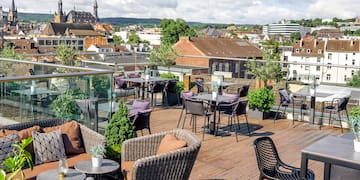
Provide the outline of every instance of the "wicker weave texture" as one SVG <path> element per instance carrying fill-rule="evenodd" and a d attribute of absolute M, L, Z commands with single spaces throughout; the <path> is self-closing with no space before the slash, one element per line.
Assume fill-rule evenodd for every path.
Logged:
<path fill-rule="evenodd" d="M 132 139 L 125 141 L 122 146 L 122 161 L 136 161 L 133 171 L 133 175 L 132 179 L 140 180 L 145 179 L 163 180 L 176 179 L 188 179 L 190 175 L 193 166 L 201 146 L 201 141 L 192 133 L 190 131 L 179 129 L 180 130 L 175 130 L 163 132 L 155 134 Z M 156 153 L 158 147 L 163 137 L 169 133 L 173 133 L 179 139 L 183 140 L 187 142 L 187 147 L 166 153 L 158 155 Z"/>

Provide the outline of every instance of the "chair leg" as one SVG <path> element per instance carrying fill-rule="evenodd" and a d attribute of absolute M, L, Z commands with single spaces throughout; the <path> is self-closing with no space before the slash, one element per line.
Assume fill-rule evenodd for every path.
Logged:
<path fill-rule="evenodd" d="M 280 103 L 276 112 L 274 120 L 274 124 L 275 124 L 275 120 L 277 120 L 277 118 L 281 105 Z"/>
<path fill-rule="evenodd" d="M 248 135 L 252 134 L 250 132 L 249 124 L 248 123 L 248 119 L 246 114 L 244 114 L 245 116 L 246 124 L 248 132 Z"/>
<path fill-rule="evenodd" d="M 240 125 L 239 116 L 237 116 L 238 129 L 240 132 L 241 128 Z"/>
<path fill-rule="evenodd" d="M 237 143 L 238 141 L 238 137 L 236 129 L 233 125 L 233 116 L 231 116 L 231 127 L 233 130 L 235 134 L 236 140 Z"/>
<path fill-rule="evenodd" d="M 328 124 L 329 124 L 330 127 L 332 125 L 330 124 L 332 112 L 330 111 Z"/>
<path fill-rule="evenodd" d="M 338 111 L 338 116 L 340 123 L 341 133 L 343 133 L 342 121 L 341 118 L 340 111 Z"/>
<path fill-rule="evenodd" d="M 184 109 L 183 107 L 181 112 L 180 117 L 177 124 L 177 128 L 179 128 L 179 127 L 182 117 Z"/>
<path fill-rule="evenodd" d="M 347 119 L 349 122 L 349 117 L 347 109 L 345 109 L 346 115 L 347 115 Z"/>
<path fill-rule="evenodd" d="M 203 132 L 202 140 L 204 141 L 204 139 L 206 128 L 206 121 L 207 117 L 205 115 L 204 119 Z"/>
<path fill-rule="evenodd" d="M 183 122 L 182 127 L 182 129 L 184 129 L 184 125 L 186 120 L 187 114 L 185 113 Z"/>

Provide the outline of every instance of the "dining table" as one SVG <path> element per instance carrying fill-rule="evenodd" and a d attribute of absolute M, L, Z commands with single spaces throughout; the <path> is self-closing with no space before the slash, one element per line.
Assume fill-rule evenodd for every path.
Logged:
<path fill-rule="evenodd" d="M 220 83 L 213 81 L 209 81 L 211 82 L 205 82 L 204 85 L 213 85 L 215 82 L 219 87 L 218 91 L 221 95 L 222 92 L 222 89 L 227 87 L 230 86 L 234 85 L 237 83 L 227 82 L 220 82 Z"/>
<path fill-rule="evenodd" d="M 215 108 L 210 109 L 213 111 L 213 120 L 214 121 L 210 122 L 209 129 L 209 133 L 215 135 L 216 135 L 215 131 L 216 121 L 216 111 L 219 104 L 219 103 L 229 101 L 233 99 L 233 98 L 229 96 L 219 95 L 218 94 L 215 98 L 212 94 L 206 93 L 204 94 L 200 94 L 192 97 L 192 99 L 195 99 L 205 101 L 211 104 L 215 105 Z"/>
<path fill-rule="evenodd" d="M 331 173 L 331 168 L 333 165 L 340 166 L 353 169 L 360 170 L 360 152 L 356 152 L 354 149 L 353 140 L 352 138 L 348 138 L 333 136 L 327 136 L 323 138 L 304 148 L 301 152 L 301 172 L 300 174 L 302 179 L 305 179 L 305 175 L 307 174 L 308 162 L 310 160 L 314 160 L 319 161 L 324 163 L 324 180 L 329 180 Z"/>

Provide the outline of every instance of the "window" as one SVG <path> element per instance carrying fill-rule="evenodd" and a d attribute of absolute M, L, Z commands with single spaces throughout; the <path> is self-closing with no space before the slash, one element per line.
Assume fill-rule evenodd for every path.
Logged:
<path fill-rule="evenodd" d="M 320 63 L 321 62 L 321 58 L 319 57 L 317 57 L 317 62 Z"/>
<path fill-rule="evenodd" d="M 39 45 L 44 45 L 44 40 L 39 40 Z"/>
<path fill-rule="evenodd" d="M 332 54 L 330 52 L 328 55 L 328 60 L 331 60 L 332 58 Z"/>
<path fill-rule="evenodd" d="M 331 80 L 331 74 L 327 74 L 326 76 L 326 80 L 329 80 L 327 81 Z"/>
<path fill-rule="evenodd" d="M 215 63 L 214 61 L 212 64 L 212 74 L 215 70 L 216 72 L 217 65 L 216 61 Z"/>
<path fill-rule="evenodd" d="M 355 56 L 355 52 L 353 52 L 354 57 Z"/>
<path fill-rule="evenodd" d="M 311 50 L 309 49 L 307 49 L 307 53 L 310 54 L 311 52 Z"/>
<path fill-rule="evenodd" d="M 226 72 L 230 72 L 229 65 L 229 63 L 225 63 L 225 67 L 224 71 Z"/>
<path fill-rule="evenodd" d="M 354 70 L 352 70 L 351 73 L 352 77 L 354 74 Z"/>
<path fill-rule="evenodd" d="M 305 70 L 309 70 L 311 68 L 309 66 L 305 66 Z"/>
<path fill-rule="evenodd" d="M 321 54 L 322 52 L 322 50 L 320 49 L 318 49 L 318 54 Z"/>
<path fill-rule="evenodd" d="M 331 63 L 328 63 L 328 64 L 327 68 L 330 69 L 331 69 Z"/>
<path fill-rule="evenodd" d="M 299 49 L 297 47 L 296 52 L 297 53 L 299 53 Z"/>
<path fill-rule="evenodd" d="M 320 66 L 316 66 L 316 71 L 320 71 Z"/>
<path fill-rule="evenodd" d="M 236 63 L 235 66 L 235 73 L 239 73 L 240 71 L 240 63 Z"/>
<path fill-rule="evenodd" d="M 346 60 L 348 60 L 348 54 L 346 54 L 345 57 Z"/>
<path fill-rule="evenodd" d="M 345 74 L 344 76 L 344 81 L 348 80 L 347 79 L 347 76 Z"/>
<path fill-rule="evenodd" d="M 355 59 L 352 60 L 352 65 L 355 65 Z"/>

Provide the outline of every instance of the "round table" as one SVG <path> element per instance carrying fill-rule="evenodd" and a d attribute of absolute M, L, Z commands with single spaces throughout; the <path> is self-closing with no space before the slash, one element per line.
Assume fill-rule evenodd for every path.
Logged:
<path fill-rule="evenodd" d="M 74 169 L 68 169 L 68 170 L 63 180 L 83 180 L 87 177 L 86 176 L 85 174 Z M 57 169 L 52 169 L 54 170 L 49 170 L 41 173 L 38 175 L 36 179 L 39 180 L 59 179 Z"/>
<path fill-rule="evenodd" d="M 119 169 L 119 163 L 118 163 L 115 161 L 108 159 L 103 159 L 101 167 L 92 167 L 92 161 L 90 160 L 83 160 L 75 164 L 74 168 L 78 171 L 87 174 L 99 176 L 103 174 L 107 174 L 108 173 L 113 172 Z"/>

